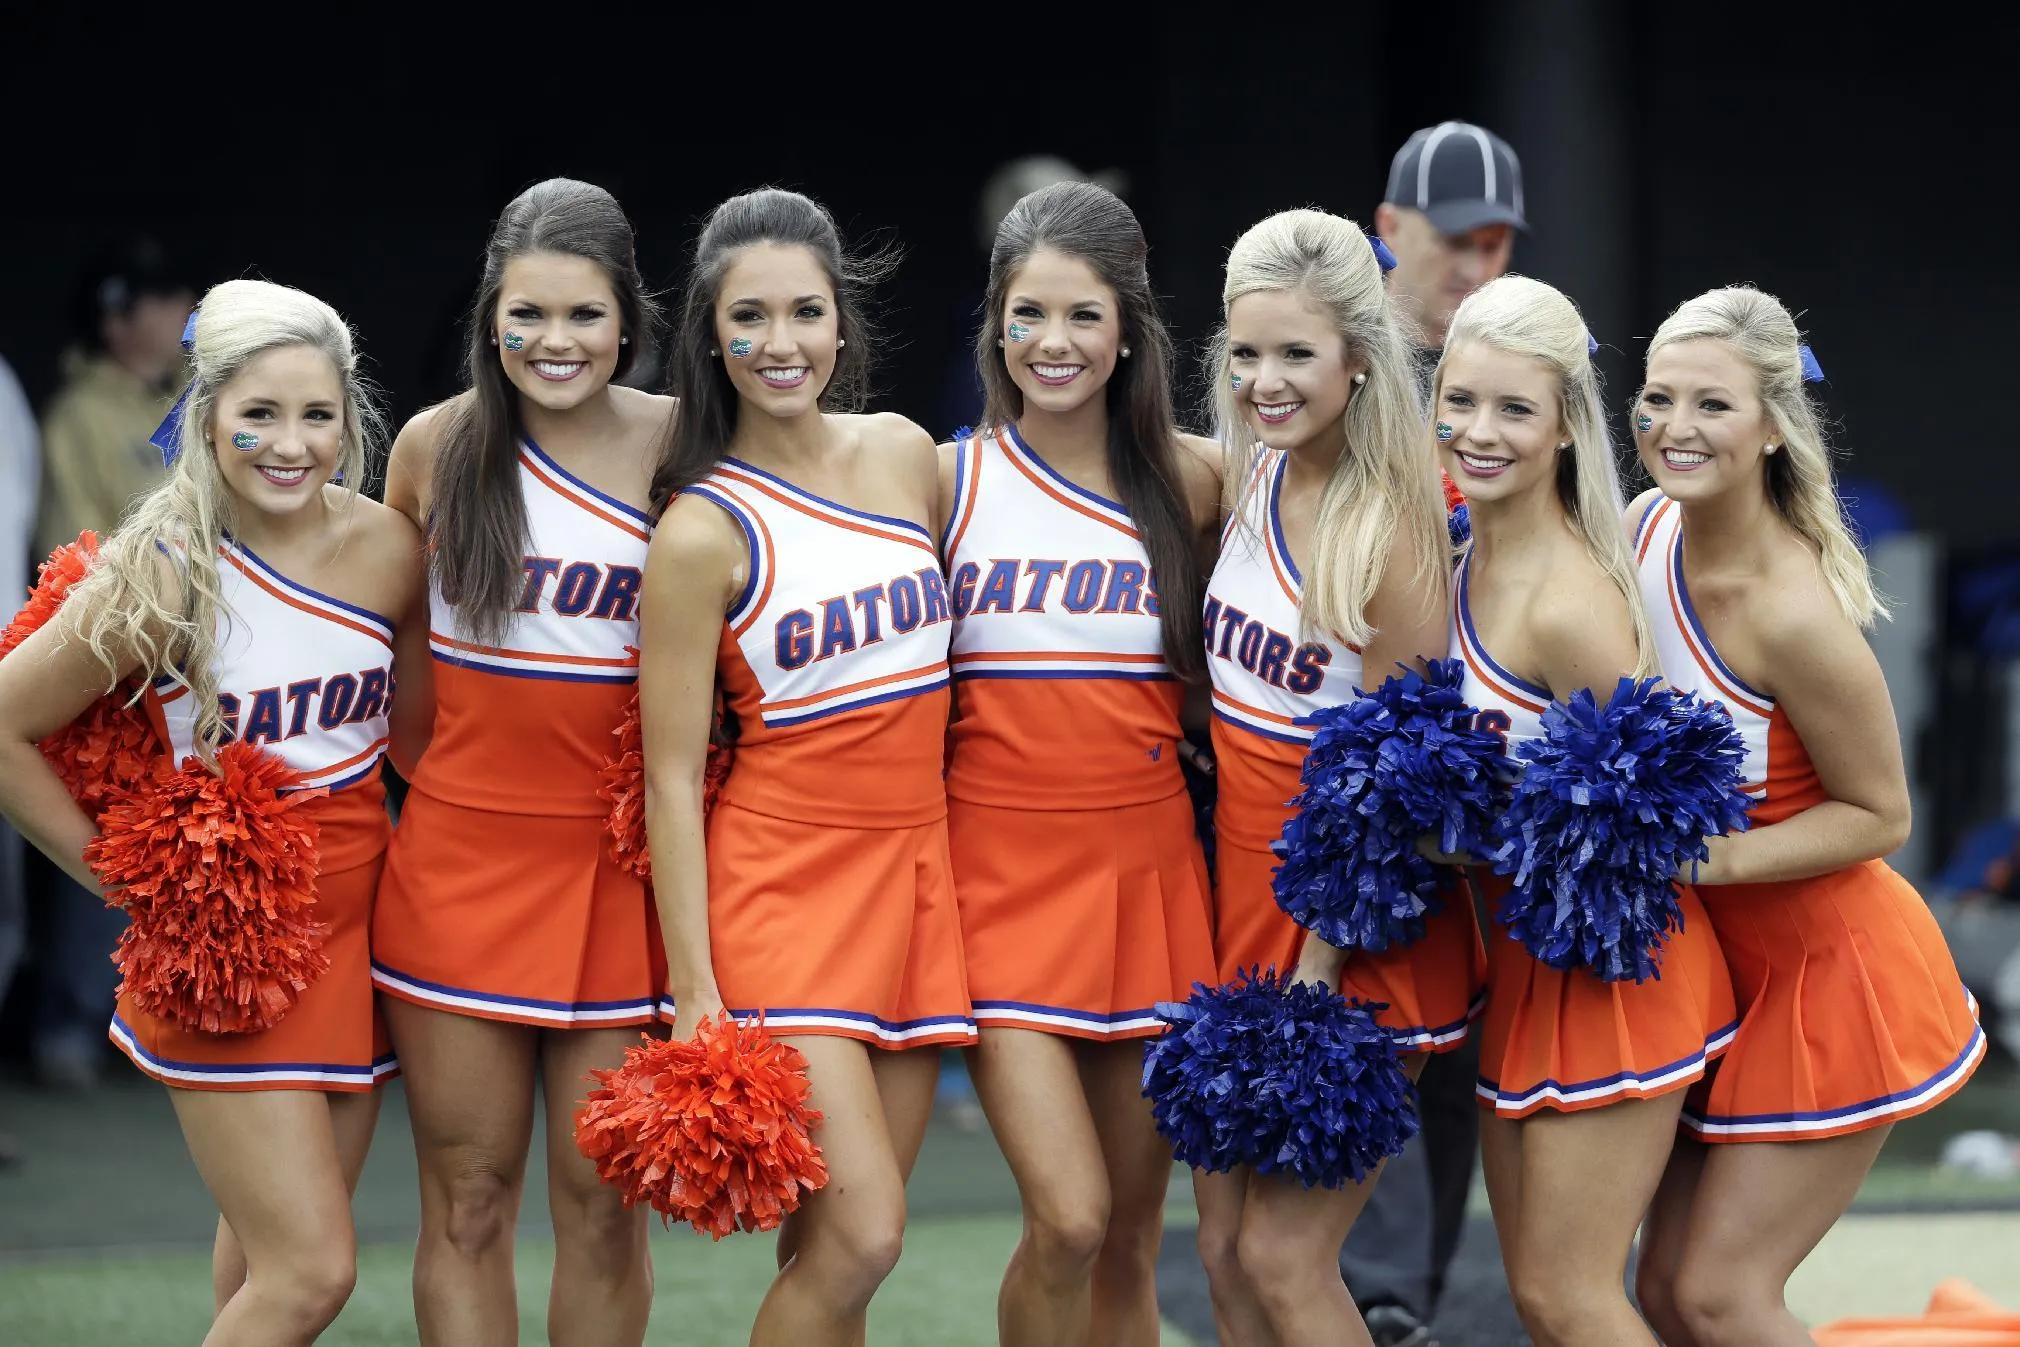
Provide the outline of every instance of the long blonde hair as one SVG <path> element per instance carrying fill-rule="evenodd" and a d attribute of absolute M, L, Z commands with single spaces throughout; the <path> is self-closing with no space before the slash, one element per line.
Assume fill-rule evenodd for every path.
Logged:
<path fill-rule="evenodd" d="M 1230 250 L 1223 291 L 1224 313 L 1241 295 L 1289 290 L 1306 296 L 1329 314 L 1350 356 L 1366 362 L 1366 382 L 1354 391 L 1343 414 L 1346 444 L 1323 489 L 1313 525 L 1312 557 L 1306 569 L 1301 609 L 1304 634 L 1326 633 L 1360 647 L 1375 635 L 1365 615 L 1393 555 L 1408 556 L 1416 583 L 1429 578 L 1441 603 L 1450 585 L 1446 530 L 1432 456 L 1426 451 L 1422 397 L 1413 359 L 1368 238 L 1354 221 L 1316 210 L 1300 209 L 1274 214 L 1246 231 Z M 1228 333 L 1223 321 L 1209 357 L 1217 422 L 1227 442 L 1228 499 L 1238 498 L 1262 449 L 1235 401 L 1229 376 Z"/>
<path fill-rule="evenodd" d="M 1627 602 L 1637 649 L 1636 677 L 1645 677 L 1659 670 L 1654 638 L 1622 520 L 1624 504 L 1616 460 L 1603 413 L 1598 374 L 1590 359 L 1590 334 L 1574 303 L 1555 287 L 1524 276 L 1507 275 L 1487 282 L 1461 302 L 1447 334 L 1445 354 L 1470 343 L 1540 363 L 1555 375 L 1559 391 L 1558 411 L 1571 447 L 1559 455 L 1555 477 L 1556 496 L 1570 524 Z M 1446 361 L 1442 356 L 1434 380 L 1434 409 L 1441 404 Z"/>
<path fill-rule="evenodd" d="M 1749 286 L 1717 288 L 1685 302 L 1659 327 L 1649 347 L 1649 357 L 1670 343 L 1700 339 L 1723 341 L 1751 371 L 1782 448 L 1765 458 L 1763 471 L 1768 495 L 1778 514 L 1816 551 L 1822 574 L 1846 616 L 1863 629 L 1890 614 L 1873 587 L 1869 568 L 1842 514 L 1822 423 L 1804 387 L 1798 328 L 1786 307 L 1775 297 Z"/>
<path fill-rule="evenodd" d="M 357 371 L 352 331 L 331 306 L 302 291 L 260 280 L 231 280 L 211 288 L 202 299 L 191 354 L 192 374 L 178 430 L 182 449 L 164 483 L 138 502 L 101 549 L 98 562 L 64 607 L 76 624 L 72 629 L 106 667 L 109 692 L 126 662 L 137 659 L 144 679 L 172 678 L 187 688 L 199 710 L 196 743 L 206 761 L 225 734 L 215 664 L 221 597 L 218 551 L 236 516 L 236 499 L 217 466 L 209 430 L 220 390 L 251 361 L 273 349 L 304 344 L 328 356 L 344 387 L 343 423 L 336 473 L 347 491 L 343 507 L 349 508 L 364 477 L 368 443 L 378 439 L 381 423 L 368 386 Z"/>

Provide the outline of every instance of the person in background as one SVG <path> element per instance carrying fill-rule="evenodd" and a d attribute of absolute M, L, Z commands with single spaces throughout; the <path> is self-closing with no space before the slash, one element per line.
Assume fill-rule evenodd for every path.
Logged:
<path fill-rule="evenodd" d="M 1454 1051 L 1430 1057 L 1418 1082 L 1422 1133 L 1389 1167 L 1343 1247 L 1340 1264 L 1378 1347 L 1432 1347 L 1428 1327 L 1463 1230 L 1480 1126 L 1474 1097 L 1480 1040 L 1473 1035 Z M 1473 291 L 1508 271 L 1516 231 L 1527 229 L 1520 161 L 1507 143 L 1490 131 L 1471 123 L 1448 121 L 1416 131 L 1393 157 L 1384 199 L 1374 213 L 1375 230 L 1397 260 L 1388 278 L 1400 314 L 1415 326 L 1414 340 L 1426 365 L 1436 362 L 1459 304 Z"/>
<path fill-rule="evenodd" d="M 0 619 L 10 615 L 27 588 L 29 551 L 40 462 L 39 435 L 30 407 L 10 366 L 0 358 L 0 597 Z M 0 821 L 0 1005 L 4 1001 L 24 944 L 26 909 L 21 840 L 9 824 Z M 0 1132 L 0 1168 L 19 1159 L 18 1143 L 11 1136 Z"/>
<path fill-rule="evenodd" d="M 100 255 L 85 271 L 76 297 L 74 323 L 79 344 L 64 354 L 62 383 L 45 409 L 41 430 L 43 459 L 32 556 L 42 557 L 87 529 L 108 535 L 132 503 L 165 480 L 160 451 L 148 442 L 183 379 L 180 338 L 195 297 L 191 286 L 157 244 L 144 238 L 127 241 Z M 109 959 L 125 917 L 51 868 L 41 890 L 48 911 L 32 1016 L 32 1051 L 37 1076 L 44 1084 L 76 1090 L 94 1086 L 104 1056 L 103 1027 L 112 1010 L 118 973 Z"/>

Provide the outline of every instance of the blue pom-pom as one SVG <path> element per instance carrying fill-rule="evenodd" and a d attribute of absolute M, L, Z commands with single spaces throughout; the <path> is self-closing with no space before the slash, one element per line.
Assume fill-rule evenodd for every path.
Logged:
<path fill-rule="evenodd" d="M 1658 683 L 1623 678 L 1603 709 L 1588 688 L 1544 710 L 1542 738 L 1521 742 L 1516 751 L 1527 767 L 1499 824 L 1493 869 L 1514 879 L 1514 887 L 1499 906 L 1498 918 L 1537 960 L 1560 970 L 1583 968 L 1606 982 L 1659 976 L 1660 950 L 1671 931 L 1683 927 L 1675 879 L 1687 864 L 1708 858 L 1707 837 L 1745 829 L 1750 801 L 1740 788 L 1745 745 L 1724 708 Z"/>
<path fill-rule="evenodd" d="M 1285 980 L 1273 969 L 1245 971 L 1234 983 L 1214 989 L 1197 983 L 1189 1000 L 1156 1007 L 1170 1030 L 1147 1044 L 1143 1082 L 1157 1128 L 1172 1143 L 1177 1160 L 1219 1174 L 1247 1164 L 1262 1173 L 1293 1176 L 1307 1188 L 1360 1182 L 1419 1130 L 1415 1093 L 1389 1035 L 1375 1021 L 1370 1007 L 1317 985 Z"/>
<path fill-rule="evenodd" d="M 1461 503 L 1448 512 L 1448 530 L 1452 544 L 1457 547 L 1469 541 L 1471 536 L 1469 508 L 1467 504 Z"/>
<path fill-rule="evenodd" d="M 1421 835 L 1433 834 L 1446 854 L 1470 850 L 1487 835 L 1507 768 L 1499 736 L 1472 728 L 1476 712 L 1462 699 L 1463 665 L 1457 660 L 1430 661 L 1428 676 L 1409 669 L 1349 702 L 1323 709 L 1300 723 L 1316 725 L 1293 814 L 1273 848 L 1282 861 L 1272 880 L 1277 903 L 1296 922 L 1336 948 L 1382 952 L 1393 944 L 1407 944 L 1423 937 L 1427 917 L 1437 910 L 1437 869 L 1416 848 Z"/>

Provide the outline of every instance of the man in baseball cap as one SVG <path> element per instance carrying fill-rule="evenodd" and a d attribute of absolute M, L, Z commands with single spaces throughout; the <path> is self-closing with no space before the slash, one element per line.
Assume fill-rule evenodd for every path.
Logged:
<path fill-rule="evenodd" d="M 1376 230 L 1398 261 L 1390 277 L 1393 290 L 1417 325 L 1419 345 L 1438 350 L 1458 304 L 1474 289 L 1505 272 L 1511 259 L 1514 230 L 1526 228 L 1520 162 L 1506 142 L 1482 126 L 1449 120 L 1415 132 L 1393 158 L 1384 200 L 1375 213 Z"/>

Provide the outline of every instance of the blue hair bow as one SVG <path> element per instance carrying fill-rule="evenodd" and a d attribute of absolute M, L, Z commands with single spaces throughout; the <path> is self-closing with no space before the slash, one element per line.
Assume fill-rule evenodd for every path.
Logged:
<path fill-rule="evenodd" d="M 1826 376 L 1808 344 L 1798 344 L 1798 351 L 1802 380 L 1806 383 L 1823 382 Z"/>
<path fill-rule="evenodd" d="M 1600 345 L 1596 338 L 1588 331 L 1588 357 L 1596 356 L 1600 350 Z"/>
<path fill-rule="evenodd" d="M 181 451 L 181 427 L 193 382 L 186 385 L 165 418 L 149 438 L 149 442 L 160 450 L 165 468 L 173 466 Z M 180 340 L 181 349 L 186 355 L 193 352 L 200 308 L 191 310 Z"/>
<path fill-rule="evenodd" d="M 1369 241 L 1381 271 L 1384 275 L 1396 268 L 1397 262 L 1395 256 L 1379 236 L 1369 235 Z"/>

